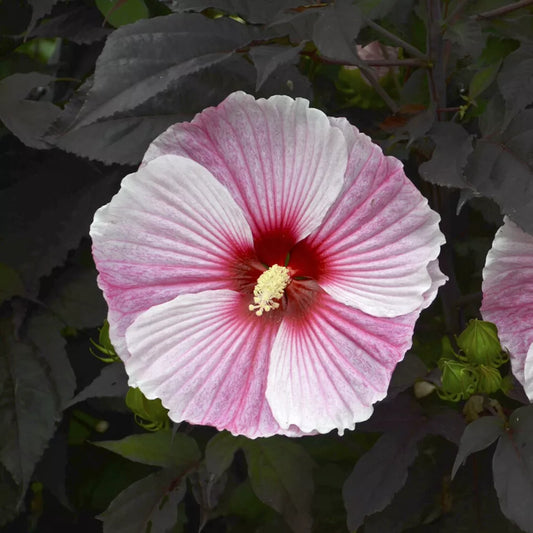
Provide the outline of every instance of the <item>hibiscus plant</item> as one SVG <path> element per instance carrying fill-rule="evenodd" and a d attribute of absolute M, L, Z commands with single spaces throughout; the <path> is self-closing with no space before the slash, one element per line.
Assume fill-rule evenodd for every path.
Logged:
<path fill-rule="evenodd" d="M 330 0 L 0 0 L 0 125 L 3 233 L 0 248 L 0 532 L 70 531 L 115 533 L 270 532 L 533 532 L 533 0 Z"/>

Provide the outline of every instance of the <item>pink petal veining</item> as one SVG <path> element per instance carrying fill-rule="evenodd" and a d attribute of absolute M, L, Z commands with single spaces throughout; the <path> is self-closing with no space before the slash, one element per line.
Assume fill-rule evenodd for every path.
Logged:
<path fill-rule="evenodd" d="M 296 436 L 348 429 L 371 415 L 374 403 L 385 396 L 393 369 L 410 345 L 415 322 L 421 310 L 429 305 L 445 280 L 436 260 L 443 238 L 438 228 L 439 218 L 406 177 L 399 161 L 384 156 L 379 148 L 344 119 L 328 118 L 305 100 L 279 96 L 259 100 L 238 91 L 216 107 L 204 110 L 190 123 L 175 124 L 156 139 L 149 148 L 139 171 L 127 177 L 112 202 L 98 211 L 90 231 L 100 284 L 108 303 L 111 340 L 125 364 L 132 386 L 137 386 L 150 398 L 161 398 L 173 420 L 213 426 L 253 438 L 278 434 Z M 273 264 L 286 264 L 292 277 L 278 308 L 257 316 L 247 308 L 253 301 L 252 291 L 260 273 Z"/>
<path fill-rule="evenodd" d="M 483 272 L 483 300 L 481 310 L 484 319 L 496 324 L 502 346 L 510 352 L 513 373 L 523 386 L 528 397 L 533 401 L 533 362 L 533 350 L 533 236 L 525 232 L 507 217 L 503 225 L 497 232 L 491 249 L 488 254 Z"/>
<path fill-rule="evenodd" d="M 90 232 L 93 242 L 93 254 L 99 273 L 98 282 L 108 303 L 111 341 L 123 359 L 127 358 L 128 352 L 124 342 L 125 331 L 139 313 L 181 294 L 209 289 L 235 288 L 231 281 L 231 269 L 236 257 L 253 246 L 250 230 L 240 210 L 224 187 L 205 169 L 193 161 L 177 156 L 171 155 L 158 158 L 123 180 L 120 193 L 115 196 L 110 203 L 97 211 Z"/>
<path fill-rule="evenodd" d="M 252 438 L 280 433 L 279 425 L 273 418 L 265 396 L 266 381 L 271 348 L 280 322 L 273 320 L 260 320 L 249 312 L 241 294 L 227 289 L 180 296 L 173 300 L 151 308 L 137 318 L 126 333 L 127 344 L 132 356 L 125 364 L 130 380 L 130 385 L 139 387 L 148 398 L 160 398 L 169 411 L 169 416 L 176 421 L 186 420 L 194 424 L 205 424 L 228 430 L 235 434 L 245 434 Z"/>
<path fill-rule="evenodd" d="M 399 161 L 391 157 L 385 157 L 379 148 L 344 120 L 338 119 L 333 123 L 343 131 L 350 150 L 349 162 L 344 190 L 330 210 L 322 225 L 307 240 L 308 246 L 316 250 L 325 266 L 319 284 L 336 299 L 376 316 L 396 316 L 414 311 L 422 305 L 425 292 L 432 286 L 433 280 L 427 268 L 428 260 L 436 259 L 444 240 L 438 226 L 440 216 L 430 209 L 426 201 L 407 178 Z"/>
<path fill-rule="evenodd" d="M 297 242 L 317 227 L 343 186 L 347 160 L 346 142 L 338 128 L 331 127 L 328 118 L 322 112 L 308 107 L 308 101 L 275 95 L 267 100 L 255 100 L 252 96 L 239 92 L 231 95 L 216 108 L 209 108 L 198 114 L 191 123 L 183 123 L 172 126 L 152 143 L 145 156 L 145 162 L 166 153 L 173 153 L 190 157 L 211 171 L 228 189 L 245 214 L 255 237 L 280 228 L 290 230 Z"/>
<path fill-rule="evenodd" d="M 305 432 L 316 430 L 323 434 L 337 428 L 342 435 L 343 429 L 353 429 L 356 422 L 368 419 L 373 410 L 372 404 L 385 397 L 393 370 L 411 344 L 412 330 L 419 312 L 394 318 L 373 317 L 337 301 L 323 291 L 317 295 L 312 304 L 300 315 L 285 317 L 279 330 L 272 350 L 266 395 L 275 418 L 283 428 L 293 424 Z"/>

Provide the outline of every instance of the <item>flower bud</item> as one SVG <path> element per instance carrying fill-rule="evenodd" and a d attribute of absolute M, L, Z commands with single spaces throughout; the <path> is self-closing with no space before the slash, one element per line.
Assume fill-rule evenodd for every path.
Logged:
<path fill-rule="evenodd" d="M 461 333 L 457 339 L 457 343 L 465 355 L 467 360 L 473 364 L 487 365 L 493 367 L 498 367 L 506 361 L 507 357 L 502 350 L 500 342 L 498 338 L 496 326 L 491 323 L 475 319 L 470 321 L 465 330 Z"/>
<path fill-rule="evenodd" d="M 440 359 L 438 364 L 442 372 L 442 390 L 441 395 L 453 401 L 458 401 L 462 399 L 466 399 L 476 391 L 478 376 L 471 366 L 462 362 L 449 359 Z"/>
<path fill-rule="evenodd" d="M 483 365 L 479 365 L 476 369 L 476 373 L 478 377 L 477 392 L 484 394 L 490 394 L 495 392 L 501 388 L 502 382 L 502 378 L 499 371 L 495 368 L 491 366 Z"/>
<path fill-rule="evenodd" d="M 163 407 L 160 399 L 148 400 L 138 388 L 130 388 L 126 396 L 126 404 L 130 410 L 134 413 L 136 423 L 145 429 L 151 431 L 156 431 L 167 428 L 169 425 L 168 410 Z"/>

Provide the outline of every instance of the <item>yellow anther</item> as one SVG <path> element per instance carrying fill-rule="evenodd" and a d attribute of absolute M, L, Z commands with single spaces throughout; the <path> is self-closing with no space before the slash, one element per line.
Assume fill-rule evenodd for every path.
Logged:
<path fill-rule="evenodd" d="M 249 311 L 255 311 L 256 316 L 260 316 L 265 312 L 269 312 L 270 310 L 279 308 L 280 304 L 273 300 L 278 300 L 283 297 L 284 291 L 287 286 L 291 281 L 288 268 L 275 264 L 258 277 L 257 283 L 254 289 L 254 304 L 249 304 Z"/>

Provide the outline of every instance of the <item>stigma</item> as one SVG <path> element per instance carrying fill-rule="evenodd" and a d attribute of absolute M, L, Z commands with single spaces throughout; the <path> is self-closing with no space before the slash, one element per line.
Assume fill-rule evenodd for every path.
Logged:
<path fill-rule="evenodd" d="M 255 311 L 256 316 L 262 316 L 263 313 L 279 308 L 280 304 L 276 301 L 283 297 L 284 291 L 291 280 L 288 268 L 274 264 L 270 268 L 260 275 L 254 288 L 254 304 L 249 304 L 249 311 Z"/>

